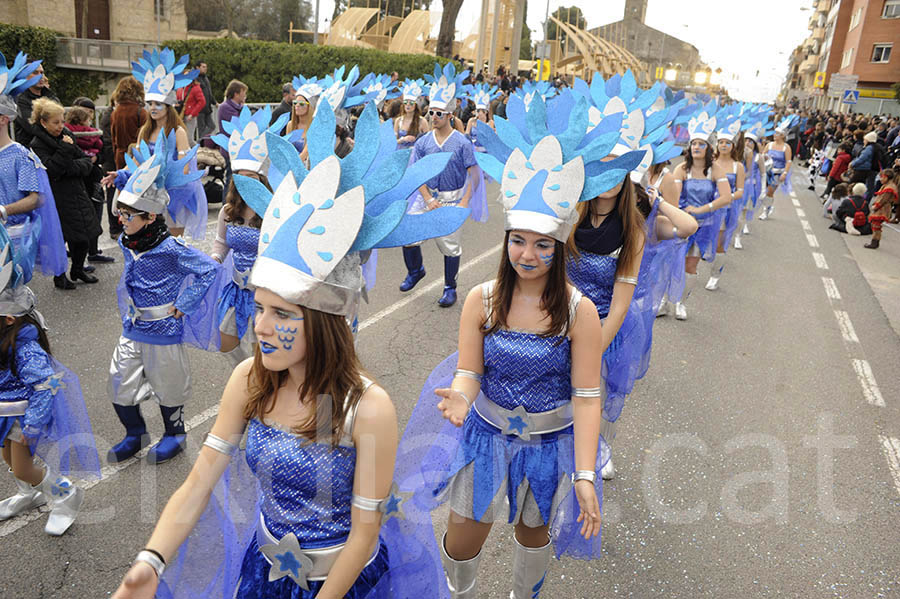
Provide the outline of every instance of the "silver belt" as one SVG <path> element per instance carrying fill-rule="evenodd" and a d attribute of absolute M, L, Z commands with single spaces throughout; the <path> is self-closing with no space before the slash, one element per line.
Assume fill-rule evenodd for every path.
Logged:
<path fill-rule="evenodd" d="M 460 202 L 462 197 L 463 191 L 465 187 L 455 190 L 439 191 L 429 188 L 429 190 L 436 199 L 443 205 L 454 205 Z"/>
<path fill-rule="evenodd" d="M 21 401 L 7 402 L 0 402 L 0 417 L 5 417 L 20 416 L 24 415 L 29 404 L 28 400 L 19 400 Z"/>
<path fill-rule="evenodd" d="M 144 321 L 154 321 L 163 320 L 172 316 L 170 309 L 174 306 L 174 302 L 156 306 L 138 307 L 134 303 L 129 296 L 128 303 L 128 308 L 129 312 L 128 317 L 132 322 L 139 320 Z"/>
<path fill-rule="evenodd" d="M 21 223 L 16 225 L 6 226 L 6 230 L 10 238 L 14 239 L 23 237 L 25 232 L 26 223 Z"/>
<path fill-rule="evenodd" d="M 291 577 L 300 587 L 307 588 L 306 581 L 320 581 L 325 580 L 346 543 L 321 548 L 311 549 L 300 548 L 297 536 L 291 533 L 278 540 L 266 526 L 264 516 L 260 514 L 256 535 L 256 539 L 261 553 L 275 572 L 270 572 L 269 581 L 276 580 L 273 575 L 279 578 L 286 576 Z M 364 567 L 372 563 L 375 559 L 379 551 L 380 544 L 377 544 L 372 555 Z"/>
<path fill-rule="evenodd" d="M 242 271 L 234 267 L 233 272 L 233 281 L 239 288 L 244 289 L 254 289 L 254 287 L 249 284 L 250 268 Z"/>
<path fill-rule="evenodd" d="M 484 394 L 479 394 L 473 405 L 479 416 L 493 426 L 501 430 L 503 434 L 514 435 L 526 441 L 530 440 L 531 436 L 555 432 L 565 429 L 573 424 L 572 406 L 570 401 L 559 407 L 549 411 L 534 413 L 526 412 L 523 406 L 519 406 L 512 410 L 505 409 L 487 398 Z"/>

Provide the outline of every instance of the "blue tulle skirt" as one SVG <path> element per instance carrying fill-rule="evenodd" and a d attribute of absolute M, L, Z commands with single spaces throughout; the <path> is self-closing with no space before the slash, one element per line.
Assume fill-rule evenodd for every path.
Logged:
<path fill-rule="evenodd" d="M 251 325 L 255 307 L 254 300 L 254 290 L 240 287 L 232 280 L 221 291 L 217 308 L 217 317 L 218 327 L 221 331 L 221 326 L 226 317 L 229 310 L 233 309 L 238 338 L 242 339 Z"/>
<path fill-rule="evenodd" d="M 184 235 L 196 240 L 201 240 L 205 238 L 208 215 L 208 206 L 205 192 L 202 185 L 198 179 L 183 186 L 173 188 L 168 190 L 170 199 L 167 208 L 170 218 L 175 222 L 174 227 L 184 227 Z M 197 168 L 195 163 L 192 168 Z"/>
<path fill-rule="evenodd" d="M 699 227 L 697 231 L 688 238 L 689 246 L 695 244 L 698 246 L 703 260 L 710 262 L 715 260 L 719 234 L 726 211 L 721 209 L 716 211 L 711 215 L 703 220 L 699 220 Z"/>
<path fill-rule="evenodd" d="M 742 213 L 745 207 L 745 196 L 739 199 L 732 201 L 727 208 L 724 220 L 725 224 L 725 228 L 723 240 L 723 248 L 725 253 L 729 248 L 730 242 L 740 223 Z"/>
<path fill-rule="evenodd" d="M 771 170 L 767 172 L 767 186 L 778 186 L 776 191 L 780 191 L 785 194 L 789 194 L 792 190 L 792 186 L 790 172 L 788 172 L 784 182 L 778 185 L 778 179 L 780 178 L 780 174 L 776 174 Z"/>
<path fill-rule="evenodd" d="M 545 523 L 550 524 L 550 532 L 557 557 L 564 555 L 581 559 L 594 559 L 600 557 L 601 536 L 586 540 L 579 534 L 581 524 L 576 521 L 580 511 L 573 488 L 553 502 L 562 476 L 567 476 L 575 469 L 573 427 L 526 442 L 514 436 L 504 435 L 471 410 L 462 427 L 456 427 L 442 418 L 434 390 L 440 387 L 450 387 L 457 364 L 457 354 L 454 353 L 438 365 L 427 380 L 399 447 L 395 479 L 401 489 L 413 492 L 413 502 L 422 510 L 433 510 L 447 500 L 447 490 L 453 478 L 468 464 L 472 464 L 474 491 L 473 514 L 483 513 L 505 483 L 510 504 L 510 518 L 514 518 L 521 506 L 516 505 L 516 491 L 523 480 L 527 480 Z M 609 457 L 609 447 L 601 437 L 595 467 L 597 474 L 597 495 L 602 504 L 602 480 L 598 474 Z"/>
<path fill-rule="evenodd" d="M 748 199 L 745 203 L 746 213 L 746 220 L 749 221 L 754 219 L 759 198 L 763 191 L 761 174 L 758 169 L 754 169 L 752 174 L 747 179 L 745 185 L 745 190 L 744 197 Z"/>

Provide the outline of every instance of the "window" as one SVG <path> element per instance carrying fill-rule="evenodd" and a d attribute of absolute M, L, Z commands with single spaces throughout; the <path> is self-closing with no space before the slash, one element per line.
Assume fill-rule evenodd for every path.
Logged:
<path fill-rule="evenodd" d="M 888 63 L 890 59 L 892 44 L 875 44 L 873 50 L 871 62 L 876 63 Z"/>
<path fill-rule="evenodd" d="M 165 0 L 155 0 L 154 5 L 154 16 L 158 14 L 158 15 L 163 16 L 166 14 L 166 4 Z"/>
<path fill-rule="evenodd" d="M 862 6 L 853 12 L 851 19 L 848 31 L 853 29 L 859 24 L 861 16 Z"/>
<path fill-rule="evenodd" d="M 853 49 L 851 48 L 843 53 L 842 61 L 841 65 L 841 69 L 848 67 L 850 65 L 852 54 Z"/>
<path fill-rule="evenodd" d="M 883 7 L 882 18 L 900 18 L 900 0 L 886 0 Z"/>

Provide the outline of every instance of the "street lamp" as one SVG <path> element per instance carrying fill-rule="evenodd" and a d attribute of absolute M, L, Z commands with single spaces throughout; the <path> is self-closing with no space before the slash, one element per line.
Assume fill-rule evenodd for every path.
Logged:
<path fill-rule="evenodd" d="M 704 71 L 697 71 L 694 76 L 694 83 L 698 85 L 704 85 L 707 81 L 707 73 Z"/>
<path fill-rule="evenodd" d="M 664 76 L 665 80 L 671 82 L 676 80 L 678 72 L 675 68 L 670 68 L 665 70 Z"/>

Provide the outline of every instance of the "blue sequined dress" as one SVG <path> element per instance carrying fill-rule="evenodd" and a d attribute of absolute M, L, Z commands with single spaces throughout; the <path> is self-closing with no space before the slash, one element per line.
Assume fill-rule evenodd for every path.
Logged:
<path fill-rule="evenodd" d="M 723 248 L 726 253 L 729 248 L 730 242 L 740 222 L 740 216 L 745 206 L 746 190 L 740 199 L 732 199 L 732 201 L 725 209 L 724 226 L 725 224 L 724 235 Z M 736 192 L 737 184 L 737 167 L 738 163 L 734 161 L 733 172 L 725 174 L 733 195 Z"/>
<path fill-rule="evenodd" d="M 781 174 L 785 172 L 785 168 L 787 163 L 786 158 L 786 151 L 777 150 L 770 148 L 767 153 L 768 156 L 771 160 L 771 166 L 767 171 L 767 186 L 774 186 L 779 185 L 778 180 Z M 789 171 L 784 182 L 777 188 L 784 193 L 790 193 L 792 189 L 790 174 Z"/>
<path fill-rule="evenodd" d="M 99 460 L 78 377 L 47 353 L 40 345 L 37 328 L 31 324 L 26 324 L 17 332 L 15 354 L 10 361 L 15 364 L 16 374 L 10 369 L 0 371 L 0 413 L 10 415 L 0 416 L 0 447 L 4 446 L 8 435 L 15 428 L 21 430 L 33 453 L 37 454 L 58 473 L 73 474 L 80 478 L 99 478 L 100 472 Z"/>
<path fill-rule="evenodd" d="M 479 521 L 493 521 L 506 515 L 509 523 L 523 521 L 528 527 L 549 524 L 556 554 L 585 559 L 600 557 L 600 536 L 587 541 L 578 534 L 578 504 L 569 478 L 575 467 L 573 424 L 568 416 L 568 424 L 553 432 L 525 436 L 536 414 L 571 409 L 571 369 L 570 340 L 564 336 L 543 336 L 537 333 L 510 329 L 501 329 L 484 337 L 484 371 L 480 393 L 460 429 L 443 420 L 436 406 L 434 389 L 450 386 L 458 357 L 455 353 L 443 361 L 428 378 L 398 450 L 398 484 L 415 490 L 415 502 L 433 509 L 448 500 L 453 511 Z M 506 410 L 507 423 L 493 421 L 486 407 L 491 403 Z M 598 473 L 609 456 L 608 447 L 601 437 L 595 466 Z M 573 289 L 570 311 L 572 315 L 582 294 Z M 490 298 L 492 282 L 482 286 L 483 297 Z M 597 495 L 602 505 L 602 481 L 598 475 Z M 504 514 L 504 496 L 509 505 L 508 514 Z M 506 424 L 505 430 L 494 424 Z"/>
<path fill-rule="evenodd" d="M 219 331 L 243 339 L 246 335 L 250 335 L 249 340 L 255 343 L 252 321 L 254 310 L 254 289 L 249 283 L 250 272 L 256 260 L 260 230 L 251 226 L 227 224 L 225 244 L 231 249 L 230 258 L 223 263 L 226 269 L 231 266 L 232 276 L 218 292 L 217 321 Z"/>
<path fill-rule="evenodd" d="M 703 259 L 710 262 L 714 261 L 717 247 L 719 233 L 726 211 L 721 209 L 710 213 L 701 213 L 692 215 L 699 223 L 698 229 L 688 240 L 688 246 L 697 245 Z M 715 200 L 717 196 L 717 183 L 710 178 L 694 179 L 688 173 L 682 184 L 682 189 L 678 207 L 683 210 L 688 206 L 702 207 Z"/>
<path fill-rule="evenodd" d="M 759 198 L 763 191 L 761 171 L 760 172 L 758 161 L 759 155 L 754 151 L 752 162 L 751 171 L 750 175 L 746 177 L 744 196 L 746 199 L 745 206 L 747 209 L 747 221 L 753 220 L 755 216 L 755 212 Z"/>

